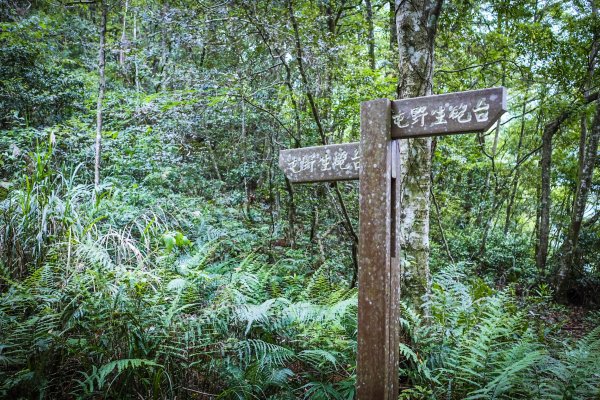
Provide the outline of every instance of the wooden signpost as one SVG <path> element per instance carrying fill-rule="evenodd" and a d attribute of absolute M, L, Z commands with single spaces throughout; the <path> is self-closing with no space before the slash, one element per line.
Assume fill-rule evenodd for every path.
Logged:
<path fill-rule="evenodd" d="M 358 313 L 357 395 L 358 400 L 396 400 L 398 395 L 399 326 L 400 253 L 397 229 L 400 211 L 400 185 L 395 184 L 400 168 L 398 140 L 410 138 L 487 131 L 506 110 L 506 88 L 494 88 L 392 101 L 384 98 L 361 103 L 361 142 L 284 150 L 280 154 L 279 165 L 291 182 L 300 183 L 359 179 L 359 217 L 358 286 L 359 290 Z"/>

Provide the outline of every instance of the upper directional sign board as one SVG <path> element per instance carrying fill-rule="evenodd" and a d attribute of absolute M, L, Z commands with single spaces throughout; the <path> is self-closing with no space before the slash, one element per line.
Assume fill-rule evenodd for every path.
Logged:
<path fill-rule="evenodd" d="M 506 89 L 502 87 L 493 88 L 406 99 L 392 102 L 392 127 L 391 134 L 392 138 L 397 139 L 416 137 L 422 137 L 469 132 L 483 132 L 489 129 L 500 117 L 506 110 Z"/>

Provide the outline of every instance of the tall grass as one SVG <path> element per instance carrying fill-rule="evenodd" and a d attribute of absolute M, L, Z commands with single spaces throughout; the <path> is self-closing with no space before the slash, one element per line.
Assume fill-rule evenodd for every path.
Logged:
<path fill-rule="evenodd" d="M 200 223 L 188 239 L 175 219 L 159 209 L 130 208 L 107 188 L 96 194 L 91 186 L 78 183 L 77 169 L 54 169 L 51 147 L 31 154 L 32 169 L 0 205 L 0 398 L 99 398 L 350 399 L 354 397 L 357 310 L 356 291 L 332 279 L 326 263 L 316 270 L 296 273 L 304 255 L 295 250 L 295 260 L 281 259 L 273 263 L 255 250 L 259 243 L 238 244 L 240 240 L 261 240 L 238 227 L 230 232 L 225 224 Z M 437 274 L 430 303 L 432 318 L 426 321 L 408 304 L 403 304 L 401 355 L 402 399 L 454 399 L 594 399 L 600 394 L 600 327 L 579 341 L 559 340 L 540 334 L 539 326 L 509 291 L 495 292 L 482 281 L 469 279 L 456 268 Z M 129 220 L 112 217 L 111 209 L 130 216 Z"/>

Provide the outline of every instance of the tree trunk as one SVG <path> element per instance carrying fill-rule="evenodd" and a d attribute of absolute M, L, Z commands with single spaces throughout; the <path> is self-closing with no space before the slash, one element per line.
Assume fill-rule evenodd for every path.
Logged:
<path fill-rule="evenodd" d="M 122 27 L 122 32 L 120 42 L 119 58 L 119 62 L 120 66 L 124 69 L 126 57 L 125 53 L 129 50 L 130 44 L 126 34 L 126 23 L 128 8 L 128 4 L 129 6 L 128 0 L 125 0 L 124 11 L 122 19 L 123 22 Z"/>
<path fill-rule="evenodd" d="M 395 0 L 389 0 L 389 27 L 390 41 L 389 45 L 392 52 L 394 52 L 398 44 L 397 33 L 396 23 L 395 6 Z"/>
<path fill-rule="evenodd" d="M 574 198 L 570 224 L 564 241 L 561 248 L 561 257 L 557 277 L 558 296 L 560 300 L 564 301 L 568 300 L 569 291 L 573 286 L 575 276 L 576 252 L 588 195 L 592 182 L 592 178 L 598 150 L 598 143 L 600 139 L 600 101 L 597 101 L 597 107 L 586 148 Z M 583 131 L 581 135 L 586 135 Z"/>
<path fill-rule="evenodd" d="M 484 229 L 478 253 L 478 257 L 481 258 L 485 253 L 488 239 L 494 215 L 493 211 L 500 205 L 496 205 L 497 200 L 498 188 L 495 160 L 501 127 L 500 121 L 498 121 L 495 131 L 491 154 L 488 155 L 485 151 L 485 141 L 483 137 L 481 139 L 481 146 L 483 151 L 489 158 L 491 162 L 492 170 L 487 172 L 486 179 L 483 191 L 483 200 L 478 213 L 477 224 L 479 227 L 483 222 L 484 226 Z M 490 190 L 490 181 L 493 175 L 494 181 L 494 190 Z M 504 87 L 504 76 L 502 85 Z"/>
<path fill-rule="evenodd" d="M 368 29 L 368 48 L 370 67 L 373 71 L 375 68 L 375 40 L 374 33 L 373 12 L 372 7 L 371 0 L 365 0 L 366 15 L 367 19 Z"/>
<path fill-rule="evenodd" d="M 429 261 L 429 216 L 430 200 L 431 138 L 400 141 L 400 162 L 402 166 L 398 180 L 401 186 L 400 206 L 402 210 L 397 232 L 401 253 L 402 278 L 401 287 L 403 297 L 410 300 L 417 307 L 422 304 L 422 298 L 429 293 L 430 284 Z M 395 11 L 399 58 L 399 72 L 398 99 L 428 95 L 432 93 L 434 45 L 438 19 L 443 0 L 396 0 Z"/>
<path fill-rule="evenodd" d="M 248 148 L 246 134 L 247 130 L 246 123 L 246 111 L 244 98 L 244 94 L 242 92 L 241 109 L 241 141 L 240 146 L 243 153 L 242 159 L 243 171 L 243 179 L 245 198 L 243 209 L 246 218 L 251 220 L 250 207 L 251 202 L 248 181 L 248 176 L 247 160 Z"/>
<path fill-rule="evenodd" d="M 158 71 L 154 72 L 159 75 L 159 81 L 155 88 L 156 92 L 168 87 L 167 83 L 167 65 L 170 42 L 168 24 L 166 20 L 169 13 L 170 5 L 168 1 L 165 1 L 161 9 L 160 20 L 161 31 L 160 48 L 160 57 L 158 65 Z"/>
<path fill-rule="evenodd" d="M 515 169 L 508 201 L 504 226 L 503 233 L 506 235 L 509 229 L 515 200 L 520 177 L 520 171 L 519 164 L 521 156 L 521 150 L 523 142 L 525 130 L 525 120 L 527 100 L 525 96 L 523 104 L 522 111 L 520 131 L 516 154 Z M 526 90 L 526 94 L 528 93 Z"/>
<path fill-rule="evenodd" d="M 101 11 L 102 13 L 100 25 L 100 36 L 98 60 L 99 80 L 99 89 L 97 101 L 97 116 L 96 127 L 95 150 L 94 181 L 95 188 L 98 189 L 100 182 L 100 170 L 101 148 L 103 113 L 103 100 L 105 92 L 105 44 L 107 20 L 107 6 L 105 1 L 101 1 Z"/>
<path fill-rule="evenodd" d="M 295 248 L 295 240 L 296 236 L 295 229 L 295 225 L 296 211 L 294 197 L 294 191 L 290 181 L 285 176 L 285 181 L 286 189 L 289 195 L 288 214 L 288 241 L 290 244 L 291 248 Z"/>
<path fill-rule="evenodd" d="M 543 275 L 545 273 L 549 246 L 550 216 L 550 211 L 551 203 L 550 192 L 552 156 L 552 143 L 553 137 L 560 127 L 562 123 L 566 120 L 580 107 L 590 103 L 598 99 L 598 91 L 585 96 L 582 104 L 578 104 L 565 110 L 554 120 L 545 125 L 542 137 L 542 144 L 540 165 L 541 169 L 541 182 L 539 212 L 539 221 L 537 233 L 536 263 L 539 273 Z"/>
<path fill-rule="evenodd" d="M 538 271 L 542 276 L 545 274 L 549 243 L 550 220 L 549 222 L 551 201 L 550 197 L 551 185 L 552 146 L 552 140 L 560 125 L 558 121 L 556 120 L 545 126 L 542 136 L 542 144 L 540 165 L 541 171 L 541 186 L 539 212 L 540 217 L 539 221 L 536 260 L 536 264 Z"/>
<path fill-rule="evenodd" d="M 134 76 L 137 97 L 136 104 L 136 112 L 139 108 L 140 101 L 139 96 L 141 89 L 139 77 L 139 69 L 138 56 L 136 51 L 135 56 L 135 78 Z M 138 44 L 137 41 L 137 15 L 134 11 L 134 16 L 133 39 L 133 43 L 136 48 Z"/>

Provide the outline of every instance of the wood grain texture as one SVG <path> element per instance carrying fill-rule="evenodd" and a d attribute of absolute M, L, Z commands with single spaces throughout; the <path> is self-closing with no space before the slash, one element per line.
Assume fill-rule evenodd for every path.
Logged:
<path fill-rule="evenodd" d="M 506 111 L 507 93 L 504 87 L 486 89 L 411 98 L 392 102 L 392 129 L 391 136 L 395 139 L 432 136 L 474 132 L 482 132 L 488 130 Z"/>
<path fill-rule="evenodd" d="M 361 103 L 361 151 L 363 160 L 360 171 L 360 209 L 359 224 L 360 228 L 358 285 L 359 289 L 358 318 L 357 391 L 357 399 L 362 400 L 396 400 L 398 391 L 397 360 L 397 350 L 394 338 L 394 317 L 390 311 L 392 300 L 390 265 L 391 235 L 391 159 L 390 146 L 391 102 L 385 98 Z"/>
<path fill-rule="evenodd" d="M 392 371 L 398 371 L 399 363 L 400 329 L 400 308 L 399 308 L 401 292 L 401 269 L 400 228 L 399 223 L 401 219 L 400 215 L 402 211 L 401 206 L 401 196 L 402 186 L 399 181 L 400 177 L 401 161 L 399 144 L 399 140 L 391 140 L 391 214 L 390 251 L 391 255 L 390 260 L 389 299 L 387 300 L 388 316 L 388 332 L 390 344 L 389 367 Z M 399 391 L 398 384 L 398 377 L 396 373 L 390 377 L 396 380 L 391 382 L 390 398 L 396 399 Z"/>
<path fill-rule="evenodd" d="M 328 145 L 286 150 L 280 151 L 279 166 L 290 181 L 295 183 L 329 181 L 348 180 L 354 180 L 359 178 L 360 160 L 360 151 L 359 142 L 353 143 Z"/>

